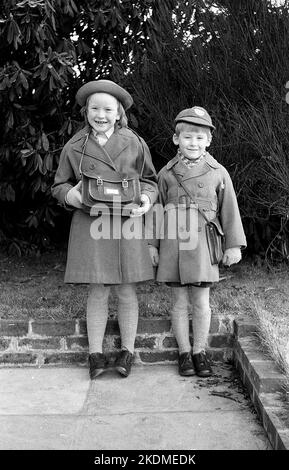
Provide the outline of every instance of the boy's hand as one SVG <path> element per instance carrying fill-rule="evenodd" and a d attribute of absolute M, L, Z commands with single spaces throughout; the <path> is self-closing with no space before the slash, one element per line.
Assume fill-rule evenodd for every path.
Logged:
<path fill-rule="evenodd" d="M 141 194 L 141 204 L 139 207 L 132 209 L 131 213 L 131 217 L 137 217 L 141 216 L 147 212 L 151 207 L 151 203 L 149 197 L 145 194 Z"/>
<path fill-rule="evenodd" d="M 159 261 L 159 258 L 158 249 L 152 245 L 149 245 L 149 250 L 152 263 L 152 264 L 154 267 L 158 265 Z"/>
<path fill-rule="evenodd" d="M 241 259 L 242 258 L 241 251 L 240 247 L 234 247 L 226 250 L 225 250 L 222 261 L 224 265 L 229 266 L 233 264 L 238 263 Z"/>
<path fill-rule="evenodd" d="M 82 208 L 82 203 L 81 186 L 82 182 L 80 180 L 77 185 L 70 189 L 66 195 L 65 200 L 67 204 L 80 209 Z"/>

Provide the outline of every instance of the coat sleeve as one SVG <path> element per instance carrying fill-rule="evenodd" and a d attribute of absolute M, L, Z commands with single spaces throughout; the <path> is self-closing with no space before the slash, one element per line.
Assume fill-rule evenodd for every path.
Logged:
<path fill-rule="evenodd" d="M 141 137 L 142 149 L 142 158 L 143 158 L 141 171 L 140 173 L 141 193 L 146 194 L 149 198 L 153 205 L 157 199 L 158 193 L 157 176 L 156 171 L 154 167 L 149 149 L 145 142 Z"/>
<path fill-rule="evenodd" d="M 219 189 L 220 215 L 221 224 L 225 235 L 225 249 L 236 247 L 246 248 L 247 244 L 239 209 L 236 195 L 231 178 L 227 170 L 223 167 L 222 172 L 222 182 Z"/>
<path fill-rule="evenodd" d="M 52 196 L 58 200 L 59 204 L 69 210 L 75 209 L 71 206 L 67 205 L 65 201 L 65 197 L 68 192 L 71 188 L 77 184 L 77 179 L 75 173 L 68 156 L 68 148 L 66 144 L 61 152 L 59 164 L 55 175 L 54 182 L 51 189 Z"/>

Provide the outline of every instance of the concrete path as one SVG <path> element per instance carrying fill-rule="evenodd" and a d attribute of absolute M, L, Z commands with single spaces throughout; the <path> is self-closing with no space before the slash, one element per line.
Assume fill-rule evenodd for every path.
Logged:
<path fill-rule="evenodd" d="M 167 450 L 271 450 L 271 447 L 233 368 L 228 365 L 218 365 L 214 367 L 215 374 L 212 378 L 202 379 L 197 377 L 183 378 L 178 375 L 176 366 L 153 365 L 149 366 L 134 366 L 129 378 L 122 378 L 114 371 L 108 371 L 92 383 L 88 378 L 88 371 L 85 367 L 57 368 L 20 368 L 0 369 L 0 450 L 18 450 L 145 450 L 150 449 Z"/>

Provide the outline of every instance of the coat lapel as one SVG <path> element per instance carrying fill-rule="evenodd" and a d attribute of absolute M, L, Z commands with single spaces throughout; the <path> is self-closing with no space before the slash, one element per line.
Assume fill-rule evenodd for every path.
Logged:
<path fill-rule="evenodd" d="M 209 172 L 212 168 L 215 169 L 220 167 L 220 164 L 207 152 L 199 164 L 196 165 L 191 168 L 186 167 L 186 171 L 184 174 L 183 179 L 184 181 L 188 179 L 201 176 Z"/>
<path fill-rule="evenodd" d="M 114 161 L 119 155 L 129 144 L 129 137 L 125 135 L 125 133 L 120 129 L 114 132 L 108 140 L 103 149 L 109 154 L 110 158 Z"/>
<path fill-rule="evenodd" d="M 211 170 L 211 168 L 204 158 L 200 163 L 195 166 L 194 166 L 191 168 L 187 168 L 187 170 L 184 175 L 183 178 L 184 181 L 191 178 L 198 177 L 205 174 Z"/>

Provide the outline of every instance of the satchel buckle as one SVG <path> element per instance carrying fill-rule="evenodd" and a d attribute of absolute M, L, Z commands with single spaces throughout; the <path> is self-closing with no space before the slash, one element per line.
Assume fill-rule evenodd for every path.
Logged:
<path fill-rule="evenodd" d="M 98 186 L 103 185 L 103 181 L 101 177 L 97 177 L 97 182 L 96 182 Z"/>
<path fill-rule="evenodd" d="M 128 187 L 128 181 L 127 180 L 123 180 L 122 183 L 122 187 L 125 189 L 129 188 Z"/>

